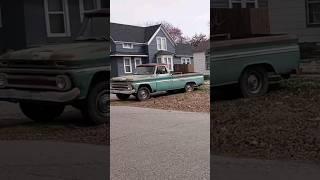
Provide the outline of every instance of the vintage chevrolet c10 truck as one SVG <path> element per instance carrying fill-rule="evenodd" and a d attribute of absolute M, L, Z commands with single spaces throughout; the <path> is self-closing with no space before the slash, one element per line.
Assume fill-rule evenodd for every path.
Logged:
<path fill-rule="evenodd" d="M 245 97 L 259 96 L 264 94 L 268 91 L 269 83 L 269 78 L 273 75 L 280 75 L 284 78 L 289 78 L 291 73 L 295 73 L 299 66 L 300 56 L 299 48 L 296 38 L 288 35 L 269 35 L 271 36 L 256 37 L 230 40 L 216 41 L 211 40 L 211 54 L 210 58 L 211 78 L 211 88 L 233 84 L 238 84 L 243 95 Z"/>
<path fill-rule="evenodd" d="M 21 109 L 24 114 L 31 119 L 37 121 L 46 121 L 55 119 L 62 114 L 66 105 L 72 105 L 81 110 L 86 120 L 94 124 L 99 124 L 107 122 L 109 113 L 109 101 L 108 82 L 110 67 L 107 63 L 108 57 L 108 41 L 106 37 L 108 33 L 107 24 L 109 16 L 109 12 L 106 8 L 101 10 L 89 12 L 85 14 L 85 19 L 79 36 L 76 41 L 72 43 L 49 45 L 11 52 L 5 54 L 0 57 L 0 100 L 19 103 Z"/>
<path fill-rule="evenodd" d="M 138 65 L 133 75 L 111 78 L 111 93 L 115 94 L 120 100 L 124 100 L 129 99 L 130 95 L 134 95 L 138 101 L 142 101 L 146 100 L 150 98 L 151 93 L 166 91 L 170 91 L 174 90 L 183 89 L 187 92 L 193 91 L 195 87 L 201 86 L 204 82 L 204 76 L 199 73 L 180 73 L 170 72 L 166 65 L 162 64 L 145 64 L 141 65 Z"/>

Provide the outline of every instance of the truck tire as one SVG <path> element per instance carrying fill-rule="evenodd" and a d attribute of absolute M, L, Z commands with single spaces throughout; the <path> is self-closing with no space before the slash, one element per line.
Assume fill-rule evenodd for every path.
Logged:
<path fill-rule="evenodd" d="M 137 100 L 142 101 L 148 100 L 150 97 L 150 92 L 149 88 L 145 87 L 140 87 L 138 90 L 137 94 L 136 96 Z"/>
<path fill-rule="evenodd" d="M 24 115 L 31 119 L 32 120 L 39 122 L 44 122 L 51 121 L 55 119 L 60 116 L 63 112 L 65 108 L 65 105 L 51 104 L 47 103 L 43 103 L 25 102 L 20 102 L 19 104 L 20 108 Z"/>
<path fill-rule="evenodd" d="M 185 92 L 190 92 L 194 91 L 194 83 L 188 83 L 185 85 L 185 89 L 184 87 Z"/>
<path fill-rule="evenodd" d="M 265 68 L 261 67 L 253 67 L 251 68 L 247 68 L 242 74 L 240 78 L 240 88 L 243 96 L 246 97 L 251 97 L 260 96 L 266 94 L 268 90 L 269 86 L 268 74 Z"/>
<path fill-rule="evenodd" d="M 121 100 L 127 100 L 130 96 L 131 95 L 125 94 L 116 94 L 117 98 Z"/>
<path fill-rule="evenodd" d="M 84 105 L 81 110 L 86 121 L 93 125 L 98 125 L 102 124 L 107 123 L 109 115 L 109 102 L 110 98 L 109 93 L 107 89 L 107 85 L 105 81 L 101 82 L 99 82 L 94 85 L 93 86 L 89 92 L 89 93 L 86 100 L 85 99 Z"/>

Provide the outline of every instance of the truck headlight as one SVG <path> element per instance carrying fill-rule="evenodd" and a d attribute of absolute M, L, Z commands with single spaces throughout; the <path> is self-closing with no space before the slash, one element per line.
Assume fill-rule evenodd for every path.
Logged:
<path fill-rule="evenodd" d="M 70 84 L 70 81 L 68 77 L 63 75 L 60 75 L 56 77 L 56 85 L 59 89 L 63 90 L 69 88 Z"/>
<path fill-rule="evenodd" d="M 7 78 L 6 74 L 0 74 L 0 88 L 4 88 L 7 84 Z"/>

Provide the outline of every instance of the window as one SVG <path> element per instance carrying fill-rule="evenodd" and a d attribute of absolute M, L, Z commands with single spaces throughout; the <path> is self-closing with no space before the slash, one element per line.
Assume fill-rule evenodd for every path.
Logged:
<path fill-rule="evenodd" d="M 57 37 L 70 36 L 70 26 L 69 22 L 68 5 L 67 0 L 44 0 L 45 10 L 47 32 L 48 37 Z"/>
<path fill-rule="evenodd" d="M 164 37 L 158 37 L 156 38 L 157 44 L 157 50 L 167 50 L 167 45 L 166 38 Z"/>
<path fill-rule="evenodd" d="M 142 64 L 142 62 L 141 58 L 136 58 L 134 59 L 135 65 L 135 69 L 137 66 L 138 65 Z"/>
<path fill-rule="evenodd" d="M 209 55 L 206 55 L 205 60 L 205 68 L 206 70 L 210 70 L 210 62 Z"/>
<path fill-rule="evenodd" d="M 131 58 L 129 57 L 124 57 L 124 72 L 127 73 L 132 73 L 132 69 Z"/>
<path fill-rule="evenodd" d="M 191 59 L 189 58 L 181 58 L 181 64 L 191 64 Z"/>
<path fill-rule="evenodd" d="M 4 27 L 3 26 L 2 21 L 2 7 L 0 3 L 0 28 Z"/>
<path fill-rule="evenodd" d="M 307 25 L 311 26 L 314 25 L 320 25 L 320 0 L 307 0 Z"/>
<path fill-rule="evenodd" d="M 123 43 L 123 48 L 128 49 L 133 49 L 133 44 L 131 43 Z"/>
<path fill-rule="evenodd" d="M 80 11 L 81 21 L 83 21 L 84 17 L 84 13 L 89 12 L 87 11 L 97 10 L 103 8 L 107 8 L 107 0 L 80 0 L 79 4 L 80 6 Z"/>
<path fill-rule="evenodd" d="M 157 72 L 155 73 L 160 74 L 168 74 L 167 69 L 166 70 L 165 66 L 158 66 L 157 68 Z"/>
<path fill-rule="evenodd" d="M 158 57 L 157 60 L 158 63 L 165 64 L 167 65 L 169 70 L 172 71 L 173 71 L 173 60 L 172 56 L 160 56 L 162 57 Z"/>
<path fill-rule="evenodd" d="M 232 8 L 258 8 L 258 0 L 229 0 L 229 7 Z"/>

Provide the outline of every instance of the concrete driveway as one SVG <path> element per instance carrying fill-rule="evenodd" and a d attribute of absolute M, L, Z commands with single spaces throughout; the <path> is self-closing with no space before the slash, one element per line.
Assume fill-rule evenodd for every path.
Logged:
<path fill-rule="evenodd" d="M 145 179 L 149 180 L 156 179 L 209 179 L 210 164 L 209 159 L 210 150 L 209 141 L 210 136 L 209 113 L 193 113 L 151 109 L 131 107 L 121 107 L 111 107 L 111 179 L 115 180 L 120 179 Z"/>

